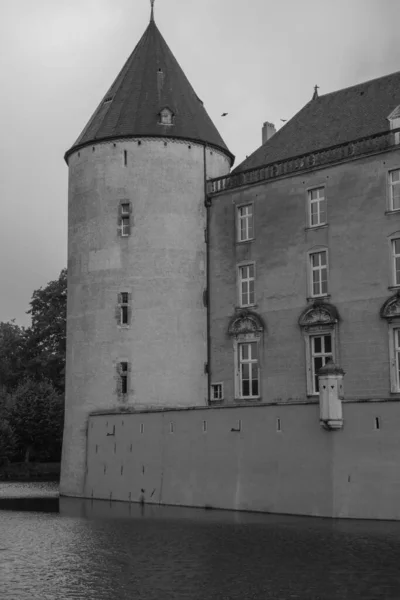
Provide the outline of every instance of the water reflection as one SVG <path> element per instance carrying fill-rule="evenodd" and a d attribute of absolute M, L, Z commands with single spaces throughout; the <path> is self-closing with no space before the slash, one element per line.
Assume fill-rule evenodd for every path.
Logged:
<path fill-rule="evenodd" d="M 157 599 L 211 600 L 215 599 L 310 600 L 399 599 L 400 579 L 398 566 L 400 558 L 400 523 L 356 521 L 342 521 L 201 510 L 60 498 L 58 513 L 53 510 L 59 503 L 54 491 L 41 502 L 36 495 L 28 513 L 29 499 L 10 510 L 12 499 L 5 510 L 1 504 L 6 499 L 0 485 L 0 598 L 5 600 L 58 599 L 112 600 Z"/>

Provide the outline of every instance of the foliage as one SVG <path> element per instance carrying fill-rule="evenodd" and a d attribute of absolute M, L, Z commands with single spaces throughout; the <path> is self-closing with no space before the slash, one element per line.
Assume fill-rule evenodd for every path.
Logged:
<path fill-rule="evenodd" d="M 1 390 L 7 389 L 11 389 L 16 386 L 24 370 L 24 361 L 23 359 L 26 333 L 24 328 L 15 324 L 15 319 L 8 323 L 0 322 L 0 386 Z"/>
<path fill-rule="evenodd" d="M 63 424 L 64 398 L 55 388 L 51 381 L 44 380 L 40 381 L 30 378 L 25 378 L 10 395 L 9 405 L 6 410 L 8 422 L 15 435 L 16 456 L 27 461 L 33 456 L 36 460 L 60 460 Z"/>
<path fill-rule="evenodd" d="M 8 463 L 14 457 L 16 446 L 16 439 L 15 432 L 8 421 L 3 418 L 0 422 L 0 466 Z"/>
<path fill-rule="evenodd" d="M 51 281 L 45 287 L 34 290 L 28 311 L 33 321 L 29 328 L 18 327 L 13 320 L 7 323 L 0 323 L 0 464 L 10 460 L 27 460 L 31 459 L 56 461 L 60 459 L 64 412 L 64 400 L 63 396 L 65 375 L 67 278 L 67 270 L 63 268 L 57 280 Z"/>
<path fill-rule="evenodd" d="M 27 312 L 32 317 L 32 325 L 27 331 L 25 336 L 27 360 L 26 365 L 29 375 L 38 380 L 43 378 L 51 380 L 56 388 L 61 391 L 64 389 L 65 375 L 66 331 L 67 274 L 67 270 L 63 268 L 58 279 L 48 283 L 46 287 L 34 291 L 30 303 L 31 308 Z"/>

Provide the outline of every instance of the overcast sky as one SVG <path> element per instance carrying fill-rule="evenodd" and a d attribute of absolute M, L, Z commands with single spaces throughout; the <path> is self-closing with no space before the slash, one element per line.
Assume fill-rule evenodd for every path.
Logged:
<path fill-rule="evenodd" d="M 15 318 L 19 324 L 27 325 L 31 322 L 26 313 L 33 290 L 57 278 L 67 259 L 67 167 L 62 157 L 78 136 L 147 26 L 150 12 L 150 0 L 0 0 L 0 66 L 1 72 L 0 141 L 0 322 Z M 261 125 L 266 119 L 281 127 L 281 119 L 289 119 L 311 98 L 315 84 L 319 85 L 321 94 L 400 70 L 399 0 L 156 0 L 155 11 L 157 25 L 230 149 L 237 156 L 236 165 L 261 144 Z M 229 112 L 228 117 L 221 118 L 221 112 Z"/>

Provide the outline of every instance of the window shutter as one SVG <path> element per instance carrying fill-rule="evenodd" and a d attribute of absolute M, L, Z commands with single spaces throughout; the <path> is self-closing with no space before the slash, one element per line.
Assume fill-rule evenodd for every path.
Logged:
<path fill-rule="evenodd" d="M 121 310 L 119 305 L 116 305 L 115 310 L 115 318 L 117 322 L 118 325 L 121 325 Z"/>
<path fill-rule="evenodd" d="M 130 325 L 131 324 L 132 312 L 131 306 L 129 304 L 127 312 L 128 313 L 128 317 L 127 319 L 128 323 L 126 324 Z"/>
<path fill-rule="evenodd" d="M 122 293 L 118 293 L 118 297 L 117 295 L 118 300 L 118 304 L 120 305 L 122 304 L 123 296 L 122 298 Z"/>
<path fill-rule="evenodd" d="M 118 212 L 117 229 L 117 233 L 120 237 L 122 234 L 122 209 L 121 202 L 118 206 Z"/>
<path fill-rule="evenodd" d="M 119 397 L 122 393 L 122 382 L 120 374 L 120 365 L 119 362 L 116 366 L 116 379 L 117 383 L 116 388 L 117 394 Z"/>

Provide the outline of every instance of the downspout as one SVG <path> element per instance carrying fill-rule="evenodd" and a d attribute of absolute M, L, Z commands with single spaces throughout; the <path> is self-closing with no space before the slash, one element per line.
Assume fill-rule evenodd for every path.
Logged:
<path fill-rule="evenodd" d="M 210 302 L 210 238 L 209 234 L 210 228 L 210 220 L 211 200 L 208 196 L 207 191 L 207 175 L 206 152 L 206 145 L 203 145 L 203 152 L 204 174 L 204 202 L 206 209 L 206 226 L 205 230 L 206 256 L 206 295 L 205 293 L 207 316 L 207 393 L 207 402 L 210 406 L 211 375 L 211 325 Z"/>

